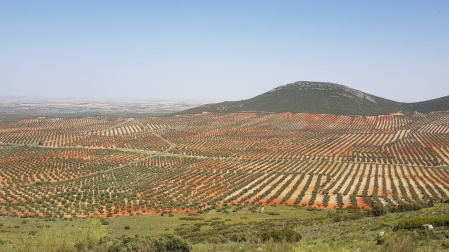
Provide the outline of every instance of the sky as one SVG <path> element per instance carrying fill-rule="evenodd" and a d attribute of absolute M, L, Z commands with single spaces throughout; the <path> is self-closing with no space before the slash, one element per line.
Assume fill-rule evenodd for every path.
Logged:
<path fill-rule="evenodd" d="M 384 1 L 281 1 L 243 0 L 235 1 L 118 1 L 114 0 L 100 1 L 41 1 L 2 0 L 0 6 L 0 96 L 69 97 L 162 100 L 230 101 L 250 98 L 282 85 L 298 81 L 321 81 L 338 83 L 378 96 L 403 102 L 415 102 L 449 95 L 449 0 L 417 1 L 410 0 Z"/>

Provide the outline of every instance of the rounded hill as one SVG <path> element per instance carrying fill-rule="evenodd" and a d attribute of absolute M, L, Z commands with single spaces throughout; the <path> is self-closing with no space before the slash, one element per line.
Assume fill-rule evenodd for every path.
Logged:
<path fill-rule="evenodd" d="M 358 115 L 365 116 L 398 113 L 407 113 L 415 111 L 422 112 L 430 112 L 429 109 L 436 110 L 449 110 L 449 97 L 445 97 L 429 101 L 417 103 L 403 103 L 390 100 L 375 96 L 343 85 L 326 82 L 318 82 L 300 81 L 275 88 L 267 92 L 249 99 L 238 101 L 229 101 L 218 103 L 204 105 L 179 112 L 178 114 L 196 114 L 206 112 L 227 113 L 255 111 L 256 112 L 282 112 L 323 114 L 346 115 Z"/>

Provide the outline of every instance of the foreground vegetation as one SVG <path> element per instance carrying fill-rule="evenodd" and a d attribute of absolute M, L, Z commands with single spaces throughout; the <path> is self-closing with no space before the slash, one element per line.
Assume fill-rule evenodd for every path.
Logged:
<path fill-rule="evenodd" d="M 199 214 L 169 214 L 124 216 L 110 219 L 88 218 L 54 219 L 7 217 L 0 217 L 0 251 L 400 251 L 443 251 L 449 248 L 449 206 L 446 202 L 430 207 L 419 208 L 407 207 L 402 211 L 375 216 L 374 211 L 353 208 L 345 209 L 320 209 L 284 206 L 227 206 Z M 422 223 L 435 225 L 432 230 L 422 230 Z M 380 236 L 381 231 L 384 235 Z"/>

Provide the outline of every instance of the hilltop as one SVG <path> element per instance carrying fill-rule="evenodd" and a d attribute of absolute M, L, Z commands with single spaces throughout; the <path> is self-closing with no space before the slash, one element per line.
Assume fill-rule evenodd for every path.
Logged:
<path fill-rule="evenodd" d="M 415 111 L 423 113 L 427 113 L 432 111 L 449 110 L 449 96 L 427 101 L 412 103 L 402 103 L 372 95 L 343 85 L 325 82 L 316 82 L 300 81 L 275 88 L 265 93 L 249 99 L 238 101 L 228 101 L 212 104 L 208 104 L 196 107 L 179 112 L 178 114 L 196 114 L 204 112 L 231 113 L 248 111 L 269 112 L 280 112 L 303 113 L 343 115 L 360 115 L 364 116 L 377 115 L 382 115 L 400 112 L 403 113 L 410 113 Z"/>

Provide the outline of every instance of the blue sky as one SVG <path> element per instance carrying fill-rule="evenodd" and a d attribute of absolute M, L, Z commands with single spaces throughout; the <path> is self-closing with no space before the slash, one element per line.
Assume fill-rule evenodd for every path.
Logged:
<path fill-rule="evenodd" d="M 211 101 L 234 100 L 249 98 L 281 85 L 302 80 L 335 82 L 375 95 L 399 101 L 413 102 L 449 95 L 449 1 L 229 1 L 0 1 L 0 96 L 30 96 L 75 97 L 163 100 L 200 100 Z"/>

